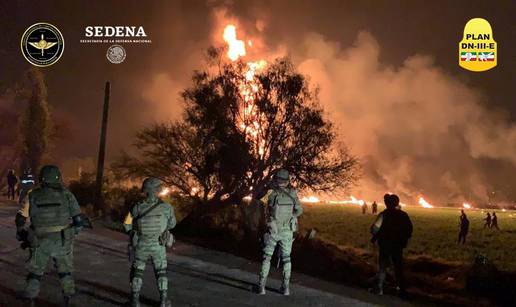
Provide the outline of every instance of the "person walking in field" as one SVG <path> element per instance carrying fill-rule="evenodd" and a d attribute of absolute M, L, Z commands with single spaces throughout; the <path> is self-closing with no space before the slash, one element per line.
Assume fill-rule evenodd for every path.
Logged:
<path fill-rule="evenodd" d="M 486 222 L 485 223 L 483 228 L 485 229 L 486 228 L 491 228 L 491 223 L 492 219 L 490 213 L 488 212 L 485 219 L 482 219 Z"/>
<path fill-rule="evenodd" d="M 376 215 L 378 210 L 378 206 L 375 200 L 372 204 L 372 214 L 375 214 Z"/>
<path fill-rule="evenodd" d="M 362 207 L 362 214 L 364 214 L 364 216 L 367 212 L 368 207 L 366 202 L 364 200 Z"/>
<path fill-rule="evenodd" d="M 495 229 L 500 230 L 498 226 L 498 221 L 497 217 L 496 212 L 493 212 L 492 215 L 490 228 L 497 228 Z"/>
<path fill-rule="evenodd" d="M 458 243 L 456 244 L 465 244 L 466 242 L 466 237 L 469 231 L 469 220 L 466 215 L 464 211 L 465 210 L 461 210 L 461 215 L 459 219 L 459 230 Z"/>
<path fill-rule="evenodd" d="M 383 295 L 383 288 L 386 277 L 387 268 L 392 264 L 394 268 L 395 277 L 400 295 L 406 294 L 406 287 L 403 272 L 403 251 L 412 235 L 413 229 L 412 223 L 407 213 L 398 208 L 399 204 L 399 197 L 394 194 L 385 194 L 384 201 L 386 209 L 379 214 L 371 227 L 372 243 L 378 242 L 379 250 L 379 271 L 377 277 L 377 286 L 373 291 L 379 295 Z"/>
<path fill-rule="evenodd" d="M 15 187 L 18 181 L 18 180 L 15 174 L 14 170 L 10 169 L 12 170 L 9 170 L 7 175 L 8 193 L 8 199 L 10 199 L 14 200 L 15 196 Z"/>

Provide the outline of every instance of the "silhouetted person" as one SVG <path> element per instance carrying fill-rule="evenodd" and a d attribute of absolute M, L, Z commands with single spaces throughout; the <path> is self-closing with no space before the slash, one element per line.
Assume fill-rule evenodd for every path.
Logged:
<path fill-rule="evenodd" d="M 459 219 L 459 227 L 458 244 L 465 244 L 466 242 L 466 237 L 469 231 L 469 221 L 464 211 L 465 210 L 461 210 L 461 215 Z"/>
<path fill-rule="evenodd" d="M 378 206 L 376 202 L 374 201 L 372 204 L 372 214 L 377 214 Z"/>
<path fill-rule="evenodd" d="M 371 241 L 373 244 L 378 240 L 379 250 L 379 272 L 377 276 L 377 287 L 375 292 L 380 295 L 383 295 L 383 287 L 386 276 L 386 270 L 392 264 L 394 267 L 395 276 L 400 294 L 405 294 L 406 287 L 403 275 L 403 249 L 407 246 L 408 240 L 412 237 L 413 226 L 407 213 L 397 208 L 399 205 L 399 197 L 394 194 L 385 194 L 384 201 L 386 209 L 379 214 L 371 227 L 371 232 L 372 236 Z"/>
<path fill-rule="evenodd" d="M 367 208 L 368 210 L 367 206 L 367 202 L 366 204 L 365 200 L 362 206 L 362 214 L 366 214 L 367 212 Z"/>
<path fill-rule="evenodd" d="M 14 200 L 15 194 L 15 188 L 18 181 L 18 180 L 15 174 L 14 170 L 10 169 L 12 170 L 9 170 L 7 175 L 8 193 L 8 199 L 10 199 Z"/>
<path fill-rule="evenodd" d="M 492 221 L 490 213 L 488 212 L 485 219 L 484 218 L 485 223 L 483 228 L 485 229 L 486 228 L 491 228 L 491 221 Z"/>
<path fill-rule="evenodd" d="M 490 228 L 497 228 L 495 229 L 500 230 L 498 226 L 497 216 L 495 212 L 494 213 L 493 211 L 491 220 L 491 224 Z"/>

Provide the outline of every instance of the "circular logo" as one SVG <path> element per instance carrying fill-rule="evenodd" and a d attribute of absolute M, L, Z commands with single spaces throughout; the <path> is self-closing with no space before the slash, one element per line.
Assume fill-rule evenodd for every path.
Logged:
<path fill-rule="evenodd" d="M 112 63 L 117 64 L 121 63 L 125 60 L 126 56 L 126 52 L 124 48 L 120 45 L 114 44 L 116 45 L 111 45 L 108 49 L 106 55 L 107 59 Z"/>
<path fill-rule="evenodd" d="M 62 35 L 58 28 L 51 24 L 42 22 L 34 24 L 31 26 L 23 33 L 21 41 L 21 51 L 27 61 L 36 66 L 42 67 L 49 66 L 57 62 L 63 54 L 64 48 L 64 40 Z"/>

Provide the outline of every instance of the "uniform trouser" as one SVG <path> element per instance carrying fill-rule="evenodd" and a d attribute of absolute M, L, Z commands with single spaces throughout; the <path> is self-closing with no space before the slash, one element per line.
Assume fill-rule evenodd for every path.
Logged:
<path fill-rule="evenodd" d="M 266 233 L 264 236 L 263 259 L 260 274 L 260 280 L 264 282 L 269 274 L 270 269 L 270 265 L 271 259 L 275 249 L 276 245 L 279 245 L 281 261 L 283 265 L 283 280 L 288 283 L 291 273 L 291 260 L 290 256 L 292 247 L 293 239 L 293 232 L 289 230 L 287 231 L 281 231 L 276 234 Z"/>
<path fill-rule="evenodd" d="M 386 278 L 387 269 L 391 264 L 394 268 L 395 278 L 399 288 L 403 290 L 405 289 L 405 282 L 403 274 L 403 247 L 399 245 L 379 244 L 379 264 L 378 285 L 380 289 L 383 289 L 383 285 Z"/>
<path fill-rule="evenodd" d="M 166 248 L 157 242 L 155 243 L 147 244 L 144 242 L 139 242 L 135 249 L 134 260 L 132 264 L 130 276 L 131 290 L 138 293 L 141 289 L 143 281 L 143 275 L 147 261 L 150 257 L 152 261 L 157 282 L 158 291 L 166 291 L 168 287 L 167 266 Z"/>
<path fill-rule="evenodd" d="M 75 284 L 72 276 L 73 268 L 73 243 L 71 239 L 63 241 L 59 232 L 42 238 L 38 238 L 39 247 L 31 248 L 31 256 L 28 263 L 28 274 L 26 282 L 25 293 L 27 297 L 34 298 L 38 296 L 40 288 L 40 281 L 45 272 L 49 260 L 52 259 L 55 267 L 57 270 L 64 296 L 70 296 L 75 294 Z"/>
<path fill-rule="evenodd" d="M 14 201 L 15 195 L 15 186 L 13 185 L 8 185 L 8 199 L 13 199 Z"/>
<path fill-rule="evenodd" d="M 465 244 L 466 242 L 466 237 L 468 232 L 466 231 L 461 230 L 459 233 L 458 238 L 458 244 Z"/>

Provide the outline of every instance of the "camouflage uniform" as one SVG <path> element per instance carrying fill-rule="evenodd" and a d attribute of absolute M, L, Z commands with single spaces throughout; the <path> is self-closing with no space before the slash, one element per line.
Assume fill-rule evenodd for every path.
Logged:
<path fill-rule="evenodd" d="M 176 223 L 173 207 L 169 204 L 164 202 L 156 196 L 160 189 L 160 183 L 158 179 L 153 178 L 149 178 L 144 181 L 142 190 L 148 194 L 148 197 L 134 206 L 125 219 L 124 224 L 126 231 L 130 232 L 132 240 L 132 248 L 134 248 L 134 258 L 132 261 L 130 280 L 132 295 L 132 302 L 133 306 L 139 306 L 139 295 L 143 281 L 143 275 L 147 261 L 150 257 L 152 261 L 157 281 L 157 285 L 160 292 L 161 306 L 166 306 L 170 305 L 167 296 L 168 283 L 167 270 L 167 262 L 166 247 L 160 243 L 160 236 L 168 232 L 175 227 Z M 145 212 L 158 203 L 158 205 L 146 214 Z M 146 215 L 141 218 L 138 217 L 142 214 Z"/>
<path fill-rule="evenodd" d="M 269 273 L 271 259 L 275 249 L 276 245 L 279 245 L 281 261 L 283 265 L 283 274 L 282 291 L 284 295 L 289 295 L 289 284 L 291 273 L 291 261 L 290 257 L 292 245 L 294 239 L 293 234 L 297 229 L 297 219 L 302 213 L 302 208 L 295 189 L 287 188 L 286 185 L 289 177 L 288 172 L 284 170 L 279 170 L 275 177 L 276 181 L 285 182 L 284 186 L 276 184 L 274 188 L 268 191 L 266 195 L 262 200 L 267 205 L 267 230 L 264 236 L 263 259 L 259 279 L 259 294 L 265 294 L 265 290 L 266 280 Z"/>
<path fill-rule="evenodd" d="M 72 193 L 62 186 L 59 170 L 54 166 L 44 166 L 41 171 L 40 180 L 42 184 L 30 192 L 23 205 L 16 216 L 17 236 L 20 241 L 24 241 L 29 245 L 31 254 L 28 264 L 28 272 L 26 286 L 23 293 L 23 297 L 33 300 L 38 296 L 40 288 L 40 281 L 46 269 L 49 259 L 53 259 L 58 272 L 66 305 L 69 303 L 70 298 L 75 292 L 74 281 L 72 277 L 73 267 L 73 239 L 82 227 L 82 222 L 78 202 Z M 30 216 L 31 223 L 30 227 L 25 227 L 25 221 Z"/>

